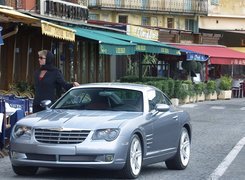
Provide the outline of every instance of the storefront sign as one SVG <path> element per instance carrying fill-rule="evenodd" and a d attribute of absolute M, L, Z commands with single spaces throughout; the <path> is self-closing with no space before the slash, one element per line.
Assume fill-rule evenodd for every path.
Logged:
<path fill-rule="evenodd" d="M 199 54 L 194 52 L 192 53 L 186 53 L 186 60 L 191 61 L 189 60 L 200 61 L 207 61 L 209 57 L 207 55 Z"/>
<path fill-rule="evenodd" d="M 119 54 L 125 54 L 126 53 L 126 49 L 124 48 L 116 48 L 116 53 Z"/>
<path fill-rule="evenodd" d="M 129 25 L 127 25 L 127 34 L 133 36 L 149 40 L 157 41 L 158 40 L 159 32 L 156 30 L 149 29 L 137 26 Z"/>
<path fill-rule="evenodd" d="M 136 51 L 142 51 L 142 52 L 146 51 L 146 46 L 144 45 L 137 45 L 136 47 Z"/>
<path fill-rule="evenodd" d="M 100 49 L 99 53 L 101 54 L 114 55 L 127 55 L 134 54 L 135 52 L 135 50 L 133 46 L 131 47 L 125 47 L 116 45 L 108 44 L 99 44 L 99 51 Z"/>
<path fill-rule="evenodd" d="M 242 59 L 238 60 L 240 59 L 234 59 L 236 60 L 232 60 L 231 63 L 231 64 L 238 65 L 245 65 L 245 60 L 240 60 Z"/>
<path fill-rule="evenodd" d="M 42 30 L 42 34 L 43 34 L 53 37 L 66 40 L 71 41 L 75 41 L 75 32 L 72 30 L 68 28 L 51 23 L 43 21 L 41 23 Z"/>
<path fill-rule="evenodd" d="M 168 54 L 169 54 L 169 49 L 167 48 L 161 48 L 161 53 Z"/>

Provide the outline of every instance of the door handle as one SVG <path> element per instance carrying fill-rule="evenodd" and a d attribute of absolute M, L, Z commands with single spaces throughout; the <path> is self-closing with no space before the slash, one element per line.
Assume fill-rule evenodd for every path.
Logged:
<path fill-rule="evenodd" d="M 173 119 L 178 120 L 178 116 L 177 115 L 173 117 Z"/>

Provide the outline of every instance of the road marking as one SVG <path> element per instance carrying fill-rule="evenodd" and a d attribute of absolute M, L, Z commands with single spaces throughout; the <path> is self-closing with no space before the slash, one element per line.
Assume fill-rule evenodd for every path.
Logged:
<path fill-rule="evenodd" d="M 225 109 L 225 107 L 223 106 L 213 106 L 209 108 L 213 109 Z"/>
<path fill-rule="evenodd" d="M 185 105 L 181 105 L 181 107 L 185 107 L 192 108 L 198 105 L 194 104 L 183 104 Z"/>
<path fill-rule="evenodd" d="M 245 144 L 245 137 L 243 137 L 236 145 L 219 165 L 213 172 L 209 177 L 208 180 L 218 180 L 225 172 L 232 162 L 236 157 Z"/>

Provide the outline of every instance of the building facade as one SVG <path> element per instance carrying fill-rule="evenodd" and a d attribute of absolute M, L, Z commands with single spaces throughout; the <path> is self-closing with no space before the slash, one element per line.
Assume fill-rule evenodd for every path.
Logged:
<path fill-rule="evenodd" d="M 245 53 L 245 30 L 245 1 L 243 0 L 232 1 L 226 0 L 209 0 L 208 5 L 208 16 L 201 16 L 199 22 L 199 29 L 200 33 L 210 33 L 219 34 L 221 38 L 220 38 L 218 42 L 220 45 L 224 45 L 230 48 Z M 218 77 L 222 74 L 227 74 L 231 75 L 235 78 L 245 78 L 245 67 L 243 62 L 238 64 L 230 65 L 214 64 L 209 67 L 217 70 L 216 77 Z"/>
<path fill-rule="evenodd" d="M 244 30 L 245 28 L 245 10 L 244 12 L 245 6 L 245 1 L 243 0 L 230 1 L 228 0 L 209 0 L 208 3 L 208 11 L 207 16 L 200 16 L 199 24 L 199 28 L 201 29 L 220 30 Z"/>
<path fill-rule="evenodd" d="M 185 30 L 189 30 L 193 32 L 197 32 L 199 25 L 199 16 L 206 16 L 208 12 L 208 0 L 150 0 L 137 0 L 133 1 L 129 0 L 118 0 L 114 1 L 106 0 L 102 0 L 98 1 L 94 0 L 88 0 L 88 7 L 90 10 L 89 19 L 93 20 L 97 20 L 110 22 L 130 24 L 137 25 L 157 27 L 175 29 Z"/>

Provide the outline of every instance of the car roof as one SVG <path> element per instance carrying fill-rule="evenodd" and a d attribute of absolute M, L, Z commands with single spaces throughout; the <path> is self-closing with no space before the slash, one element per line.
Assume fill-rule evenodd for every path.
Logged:
<path fill-rule="evenodd" d="M 73 88 L 90 88 L 94 87 L 99 88 L 97 87 L 106 88 L 115 88 L 126 89 L 130 89 L 140 91 L 146 91 L 156 89 L 155 87 L 148 85 L 132 83 L 128 83 L 112 82 L 108 83 L 104 82 L 106 83 L 95 83 L 81 84 L 80 86 L 76 87 Z"/>

